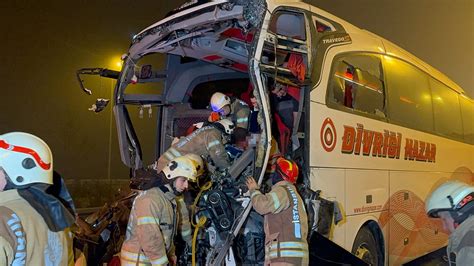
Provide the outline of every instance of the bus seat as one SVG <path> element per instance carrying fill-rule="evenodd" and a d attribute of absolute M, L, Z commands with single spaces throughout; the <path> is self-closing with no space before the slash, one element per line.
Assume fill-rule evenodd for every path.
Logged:
<path fill-rule="evenodd" d="M 353 95 L 352 91 L 353 87 L 353 73 L 352 69 L 348 67 L 346 70 L 345 75 L 344 73 L 345 78 L 349 79 L 351 81 L 345 80 L 344 85 L 344 106 L 351 108 L 353 108 Z"/>
<path fill-rule="evenodd" d="M 279 131 L 278 134 L 279 137 L 277 141 L 278 143 L 279 149 L 281 154 L 286 154 L 288 147 L 290 143 L 291 132 L 289 128 L 284 124 L 280 117 L 277 113 L 274 113 L 274 118 Z"/>
<path fill-rule="evenodd" d="M 249 83 L 247 90 L 240 95 L 240 99 L 245 102 L 248 106 L 252 106 L 250 99 L 253 94 L 253 87 L 251 83 Z"/>
<path fill-rule="evenodd" d="M 185 135 L 183 136 L 188 136 L 194 132 L 194 131 L 198 129 L 195 125 L 194 123 L 193 125 L 191 125 L 187 130 L 186 128 Z"/>
<path fill-rule="evenodd" d="M 291 72 L 299 81 L 303 82 L 305 78 L 306 70 L 306 68 L 302 55 L 293 53 L 291 53 L 288 60 L 287 67 Z"/>
<path fill-rule="evenodd" d="M 300 88 L 291 86 L 288 86 L 288 94 L 296 100 L 296 101 L 300 102 Z"/>

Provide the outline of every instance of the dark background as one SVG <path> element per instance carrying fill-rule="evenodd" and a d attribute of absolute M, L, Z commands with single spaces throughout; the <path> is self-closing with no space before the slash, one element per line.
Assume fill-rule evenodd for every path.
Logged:
<path fill-rule="evenodd" d="M 115 64 L 127 49 L 133 35 L 162 18 L 166 13 L 185 1 L 113 1 L 109 0 L 97 1 L 14 1 L 0 1 L 0 30 L 1 38 L 0 69 L 1 91 L 0 112 L 0 134 L 12 131 L 23 131 L 33 133 L 44 139 L 54 152 L 54 167 L 65 177 L 79 207 L 99 206 L 116 194 L 117 189 L 128 185 L 128 170 L 121 164 L 117 141 L 115 123 L 111 118 L 111 107 L 97 115 L 87 110 L 96 98 L 110 98 L 112 82 L 106 79 L 90 79 L 94 95 L 89 97 L 79 89 L 75 75 L 77 69 L 85 67 L 99 67 L 118 68 Z M 399 45 L 444 73 L 465 89 L 470 97 L 474 96 L 473 60 L 474 32 L 474 0 L 314 0 L 309 2 L 360 27 L 373 32 Z M 140 121 L 139 134 L 152 136 L 154 119 L 146 116 Z M 153 154 L 153 147 L 143 147 L 146 154 Z M 131 114 L 134 120 L 139 120 L 137 110 L 132 110 Z"/>

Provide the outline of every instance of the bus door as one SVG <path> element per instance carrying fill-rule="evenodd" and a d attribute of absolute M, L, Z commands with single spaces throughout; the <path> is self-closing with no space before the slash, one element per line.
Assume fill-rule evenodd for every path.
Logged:
<path fill-rule="evenodd" d="M 158 112 L 157 121 L 161 121 L 161 115 L 162 95 L 155 85 L 144 85 L 159 82 L 164 82 L 166 78 L 166 71 L 158 71 L 153 68 L 151 64 L 138 64 L 129 57 L 125 56 L 122 58 L 125 62 L 121 72 L 105 68 L 84 68 L 77 70 L 76 75 L 81 89 L 88 95 L 92 95 L 92 91 L 88 86 L 94 84 L 91 79 L 84 79 L 84 75 L 95 75 L 106 78 L 116 80 L 113 92 L 112 99 L 108 99 L 98 98 L 89 110 L 98 113 L 105 109 L 111 100 L 112 106 L 118 133 L 119 148 L 122 161 L 126 166 L 132 169 L 137 169 L 143 167 L 143 159 L 142 149 L 129 112 L 129 106 L 138 106 L 140 116 L 142 118 L 145 108 L 150 117 L 153 112 L 152 108 L 158 107 Z M 139 91 L 145 87 L 149 87 L 148 94 L 144 94 Z M 129 84 L 138 86 L 132 86 L 128 88 Z"/>
<path fill-rule="evenodd" d="M 309 92 L 311 61 L 311 36 L 310 31 L 311 17 L 308 11 L 287 7 L 278 7 L 271 15 L 267 31 L 264 36 L 264 42 L 260 62 L 260 68 L 265 78 L 265 91 L 269 96 L 272 121 L 271 133 L 278 146 L 279 152 L 296 160 L 303 166 L 305 161 L 303 157 L 303 149 L 305 145 L 304 130 L 306 92 Z"/>
<path fill-rule="evenodd" d="M 136 62 L 126 64 L 123 68 L 115 89 L 114 96 L 113 110 L 116 122 L 120 153 L 122 161 L 126 166 L 132 169 L 137 169 L 143 167 L 143 157 L 142 148 L 129 112 L 129 108 L 133 106 L 138 107 L 139 119 L 146 115 L 150 117 L 156 112 L 156 120 L 159 128 L 162 116 L 163 94 L 155 83 L 165 83 L 167 75 L 165 70 L 155 69 L 152 64 L 145 63 L 141 65 Z M 156 146 L 155 155 L 159 153 L 159 146 Z M 160 139 L 160 132 L 158 129 L 156 139 Z M 129 58 L 125 60 L 133 60 Z"/>
<path fill-rule="evenodd" d="M 215 1 L 192 1 L 171 12 L 163 19 L 145 29 L 133 37 L 132 43 L 128 51 L 124 56 L 124 64 L 115 91 L 114 107 L 120 146 L 121 158 L 125 165 L 132 168 L 138 168 L 142 166 L 142 154 L 139 142 L 129 116 L 126 105 L 157 106 L 167 105 L 183 101 L 178 96 L 186 92 L 187 87 L 174 86 L 173 82 L 182 73 L 173 68 L 169 68 L 165 71 L 155 71 L 163 67 L 164 58 L 159 57 L 166 55 L 177 55 L 182 57 L 184 61 L 193 58 L 208 62 L 212 62 L 216 65 L 229 65 L 229 68 L 242 69 L 242 64 L 247 60 L 245 45 L 238 41 L 220 41 L 218 33 L 228 28 L 235 22 L 242 20 L 242 6 L 232 4 L 225 0 Z M 165 108 L 158 108 L 156 140 L 154 159 L 156 159 L 169 142 L 156 141 L 165 138 L 160 136 L 163 120 L 166 116 Z M 226 55 L 212 54 L 216 51 L 222 51 Z M 172 67 L 183 65 L 178 63 Z M 163 83 L 156 86 L 157 81 Z M 145 95 L 146 91 L 152 94 Z M 176 92 L 169 92 L 173 90 L 179 90 Z"/>

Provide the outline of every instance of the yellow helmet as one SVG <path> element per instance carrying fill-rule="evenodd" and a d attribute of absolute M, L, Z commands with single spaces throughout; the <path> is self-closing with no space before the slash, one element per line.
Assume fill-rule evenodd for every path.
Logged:
<path fill-rule="evenodd" d="M 193 182 L 197 182 L 198 170 L 198 164 L 193 160 L 185 156 L 175 158 L 168 163 L 166 167 L 162 170 L 168 180 L 173 180 L 179 177 L 185 177 L 188 181 Z"/>
<path fill-rule="evenodd" d="M 196 154 L 191 153 L 187 154 L 184 156 L 192 160 L 196 164 L 197 176 L 198 177 L 204 174 L 205 170 L 204 163 L 202 157 Z"/>

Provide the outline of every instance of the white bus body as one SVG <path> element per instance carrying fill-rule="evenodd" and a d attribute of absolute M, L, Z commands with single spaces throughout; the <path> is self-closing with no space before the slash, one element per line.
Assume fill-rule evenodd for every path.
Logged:
<path fill-rule="evenodd" d="M 301 93 L 300 111 L 302 130 L 294 132 L 301 144 L 303 168 L 311 188 L 320 191 L 323 198 L 337 202 L 342 214 L 342 221 L 332 226 L 330 239 L 360 257 L 378 264 L 398 265 L 435 250 L 446 244 L 447 236 L 439 221 L 427 217 L 424 210 L 424 199 L 435 186 L 449 179 L 457 179 L 474 184 L 474 134 L 473 101 L 464 95 L 463 90 L 448 78 L 419 59 L 388 41 L 304 2 L 271 0 L 222 1 L 197 1 L 149 27 L 135 36 L 125 61 L 115 93 L 114 111 L 116 118 L 122 159 L 126 165 L 137 168 L 143 165 L 141 149 L 126 109 L 125 104 L 157 104 L 163 107 L 159 116 L 158 127 L 161 132 L 156 145 L 158 156 L 169 146 L 176 130 L 172 121 L 197 113 L 204 119 L 209 112 L 202 110 L 193 110 L 188 107 L 189 96 L 198 85 L 207 81 L 231 79 L 246 77 L 258 93 L 257 97 L 262 111 L 262 129 L 260 165 L 265 170 L 270 151 L 272 115 L 270 111 L 268 77 L 280 78 L 298 88 Z M 153 53 L 170 54 L 167 71 L 145 75 L 136 71 L 140 58 Z M 163 95 L 153 96 L 125 95 L 125 88 L 130 84 L 153 81 L 153 79 L 166 81 Z M 298 54 L 299 69 L 286 69 L 286 57 Z M 192 58 L 197 61 L 179 62 L 180 58 Z M 260 17 L 254 15 L 259 9 L 264 10 Z M 264 170 L 256 176 L 262 179 Z"/>
<path fill-rule="evenodd" d="M 441 222 L 426 217 L 424 206 L 424 200 L 430 192 L 441 183 L 451 179 L 457 179 L 469 183 L 474 183 L 474 148 L 472 144 L 472 135 L 470 144 L 437 135 L 433 132 L 429 133 L 409 128 L 385 121 L 373 119 L 352 113 L 348 110 L 338 110 L 327 106 L 327 93 L 331 79 L 330 72 L 336 56 L 347 53 L 372 53 L 402 60 L 425 72 L 430 76 L 449 86 L 454 91 L 462 93 L 462 89 L 442 74 L 407 52 L 379 37 L 349 25 L 333 16 L 329 17 L 342 24 L 352 39 L 352 43 L 330 49 L 325 57 L 320 81 L 311 93 L 310 116 L 310 147 L 311 185 L 313 189 L 321 190 L 324 197 L 338 201 L 344 214 L 344 220 L 334 227 L 332 240 L 349 250 L 354 249 L 356 236 L 361 228 L 371 223 L 371 230 L 380 230 L 383 236 L 387 264 L 398 265 L 435 250 L 447 243 L 447 232 L 443 230 Z M 400 139 L 397 145 L 399 151 L 396 158 L 390 158 L 386 155 L 373 154 L 373 142 L 369 154 L 343 151 L 345 128 L 350 131 L 364 128 L 361 132 L 371 131 L 383 134 L 388 131 L 396 134 Z M 419 156 L 409 156 L 410 140 L 418 141 Z M 466 125 L 473 124 L 472 115 L 464 117 Z M 312 7 L 312 11 L 324 16 L 324 12 Z M 459 106 L 453 106 L 452 112 L 459 112 Z M 469 104 L 472 109 L 472 101 L 466 100 Z M 426 147 L 420 152 L 422 144 Z M 467 98 L 460 93 L 459 97 Z"/>

